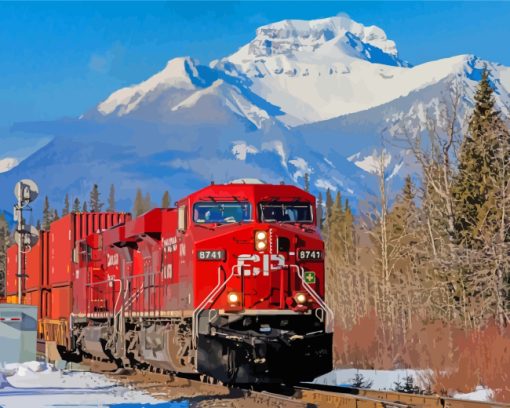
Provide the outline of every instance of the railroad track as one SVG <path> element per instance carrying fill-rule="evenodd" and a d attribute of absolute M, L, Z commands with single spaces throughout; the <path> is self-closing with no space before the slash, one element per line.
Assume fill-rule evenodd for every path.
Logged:
<path fill-rule="evenodd" d="M 113 372 L 114 366 L 109 363 L 88 362 L 91 371 L 101 373 L 113 380 L 126 387 L 146 392 L 157 399 L 179 401 L 189 400 L 192 408 L 211 408 L 215 407 L 234 408 L 270 407 L 275 408 L 334 408 L 338 407 L 343 408 L 509 408 L 510 404 L 461 400 L 433 395 L 411 394 L 388 391 L 380 391 L 345 387 L 329 386 L 305 383 L 279 390 L 265 391 L 253 390 L 203 382 L 196 379 L 173 376 L 145 371 L 134 370 L 130 372 Z"/>
<path fill-rule="evenodd" d="M 283 408 L 312 408 L 316 406 L 303 400 L 274 392 L 249 390 L 235 387 L 229 387 L 219 384 L 213 384 L 196 379 L 174 376 L 146 371 L 131 370 L 127 371 L 116 371 L 116 365 L 109 363 L 88 360 L 83 363 L 89 366 L 92 372 L 100 373 L 115 381 L 120 385 L 145 392 L 157 399 L 164 401 L 189 401 L 192 408 L 211 408 L 215 407 L 232 408 L 256 408 L 260 407 Z"/>
<path fill-rule="evenodd" d="M 413 394 L 390 391 L 382 391 L 356 388 L 352 387 L 330 386 L 311 384 L 301 384 L 295 387 L 296 391 L 301 394 L 301 398 L 320 407 L 350 407 L 354 408 L 391 407 L 401 408 L 405 407 L 434 408 L 509 408 L 510 404 L 490 402 L 471 401 L 433 395 Z"/>

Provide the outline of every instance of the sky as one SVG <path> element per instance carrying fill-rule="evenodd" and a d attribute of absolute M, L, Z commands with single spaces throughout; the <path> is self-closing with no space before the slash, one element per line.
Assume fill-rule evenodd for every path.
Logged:
<path fill-rule="evenodd" d="M 15 122 L 55 119 L 68 116 L 77 116 L 92 108 L 118 88 L 142 81 L 163 68 L 172 57 L 189 55 L 204 63 L 232 53 L 255 36 L 256 27 L 284 19 L 316 19 L 344 13 L 364 25 L 379 25 L 396 44 L 402 58 L 416 64 L 440 58 L 468 53 L 510 66 L 510 47 L 504 44 L 510 36 L 510 2 L 365 2 L 361 1 L 297 2 L 209 2 L 70 2 L 0 3 L 0 158 L 15 151 L 20 155 L 25 147 L 18 144 L 20 136 L 9 135 L 9 127 Z"/>

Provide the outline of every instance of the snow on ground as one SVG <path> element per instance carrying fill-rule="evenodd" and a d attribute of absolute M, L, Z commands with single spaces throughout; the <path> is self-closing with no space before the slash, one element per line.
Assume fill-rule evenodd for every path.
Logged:
<path fill-rule="evenodd" d="M 493 392 L 491 389 L 485 388 L 481 386 L 477 386 L 474 392 L 468 393 L 457 393 L 452 396 L 455 398 L 461 399 L 465 400 L 482 401 L 491 401 L 491 400 L 493 396 Z"/>
<path fill-rule="evenodd" d="M 366 384 L 371 382 L 370 389 L 379 390 L 394 390 L 396 383 L 404 384 L 407 377 L 412 375 L 414 384 L 423 389 L 427 388 L 424 381 L 431 372 L 424 370 L 401 369 L 393 370 L 365 370 L 352 368 L 350 369 L 338 369 L 315 379 L 314 383 L 319 384 L 341 386 L 352 386 L 355 375 L 361 375 Z M 493 391 L 479 385 L 472 393 L 457 393 L 451 396 L 454 398 L 478 401 L 490 401 L 493 395 Z"/>
<path fill-rule="evenodd" d="M 21 364 L 7 364 L 0 367 L 0 407 L 7 408 L 13 408 L 28 407 L 32 408 L 55 407 L 67 407 L 136 408 L 146 407 L 169 408 L 186 408 L 190 405 L 186 402 L 175 403 L 169 402 L 164 403 L 140 391 L 136 391 L 117 385 L 103 375 L 87 372 L 70 372 L 57 370 L 52 366 L 42 362 L 29 362 Z"/>
<path fill-rule="evenodd" d="M 394 389 L 396 381 L 403 384 L 407 376 L 412 376 L 414 380 L 414 384 L 419 385 L 421 384 L 421 379 L 428 373 L 423 370 L 409 370 L 405 369 L 391 370 L 366 370 L 351 368 L 353 369 L 337 369 L 314 380 L 314 383 L 329 385 L 352 385 L 354 379 L 357 374 L 362 375 L 364 380 L 368 382 L 372 381 L 371 389 L 386 390 Z"/>

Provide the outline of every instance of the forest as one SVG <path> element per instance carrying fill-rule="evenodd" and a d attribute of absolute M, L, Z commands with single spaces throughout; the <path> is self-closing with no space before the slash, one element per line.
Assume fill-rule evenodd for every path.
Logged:
<path fill-rule="evenodd" d="M 419 169 L 417 173 L 407 177 L 401 191 L 391 199 L 389 180 L 385 167 L 384 148 L 380 151 L 379 170 L 376 174 L 379 190 L 377 195 L 360 205 L 354 215 L 348 203 L 337 192 L 334 198 L 329 190 L 326 194 L 322 229 L 326 243 L 327 299 L 335 312 L 335 365 L 369 368 L 398 368 L 429 369 L 431 374 L 422 380 L 424 389 L 445 394 L 454 389 L 467 392 L 481 384 L 494 390 L 496 399 L 510 401 L 510 224 L 510 133 L 507 121 L 497 109 L 487 70 L 478 84 L 471 113 L 460 112 L 463 89 L 454 83 L 435 114 L 427 120 L 427 129 L 415 131 L 403 120 L 391 142 L 400 143 L 408 149 Z"/>

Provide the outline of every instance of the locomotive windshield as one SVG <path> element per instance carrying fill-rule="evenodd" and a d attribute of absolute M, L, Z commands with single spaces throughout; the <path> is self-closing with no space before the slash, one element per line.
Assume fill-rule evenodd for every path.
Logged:
<path fill-rule="evenodd" d="M 269 203 L 260 203 L 260 218 L 261 222 L 289 222 L 308 223 L 313 222 L 311 204 L 304 202 L 271 202 Z"/>
<path fill-rule="evenodd" d="M 251 205 L 247 202 L 202 202 L 194 205 L 193 218 L 195 223 L 231 223 L 252 221 L 251 214 Z"/>

